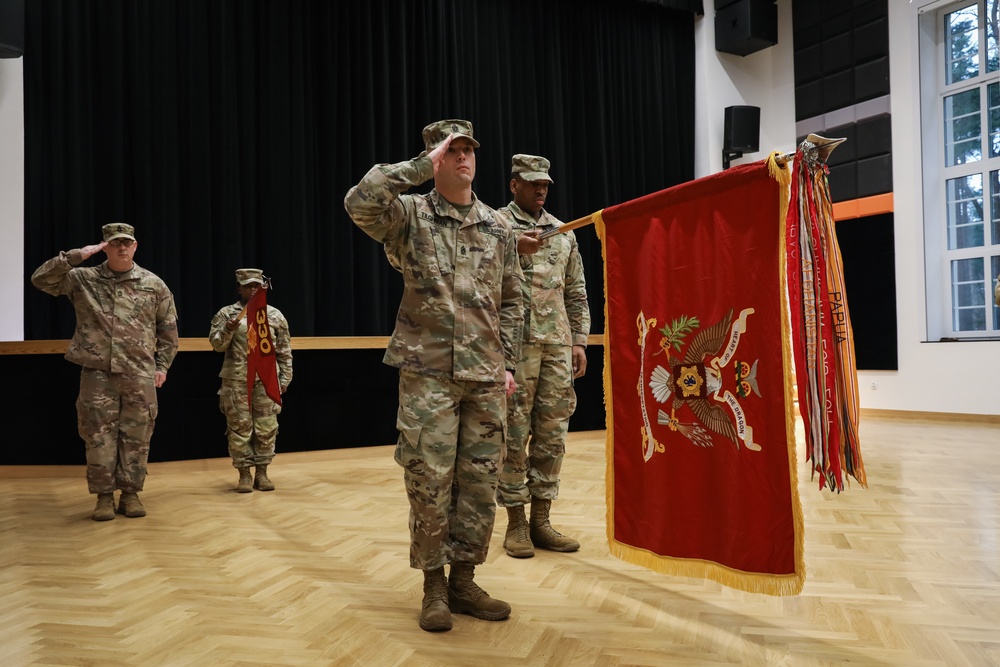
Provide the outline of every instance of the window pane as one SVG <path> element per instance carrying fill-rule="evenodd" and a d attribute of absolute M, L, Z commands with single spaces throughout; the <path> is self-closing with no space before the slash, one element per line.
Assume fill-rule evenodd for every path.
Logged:
<path fill-rule="evenodd" d="M 991 259 L 991 272 L 990 277 L 991 281 L 988 289 L 995 289 L 997 278 L 1000 277 L 1000 256 L 993 256 Z M 994 305 L 992 309 L 993 315 L 993 327 L 994 331 L 1000 331 L 1000 306 L 997 306 L 994 301 Z M 993 292 L 988 292 L 987 297 L 992 296 Z"/>
<path fill-rule="evenodd" d="M 982 177 L 981 173 L 947 180 L 947 204 L 948 248 L 952 249 L 982 246 L 984 233 Z"/>
<path fill-rule="evenodd" d="M 996 83 L 987 85 L 988 112 L 989 122 L 989 155 L 991 158 L 1000 155 L 1000 84 Z"/>
<path fill-rule="evenodd" d="M 998 17 L 997 13 L 1000 0 L 987 0 L 986 5 L 987 68 L 987 72 L 993 72 L 1000 69 L 1000 54 L 998 54 L 998 25 Z"/>
<path fill-rule="evenodd" d="M 980 94 L 978 87 L 974 89 L 944 97 L 945 147 L 946 167 L 981 160 L 981 139 Z"/>
<path fill-rule="evenodd" d="M 980 306 L 985 305 L 984 292 L 983 288 L 986 283 L 962 283 L 957 286 L 957 291 L 959 304 L 963 305 Z"/>
<path fill-rule="evenodd" d="M 984 331 L 986 327 L 985 286 L 983 275 L 984 263 L 981 258 L 973 258 L 964 260 L 956 260 L 951 262 L 952 274 L 952 297 L 953 327 L 955 331 Z"/>
<path fill-rule="evenodd" d="M 991 245 L 1000 245 L 1000 171 L 993 170 L 989 173 L 990 183 L 991 234 Z"/>
<path fill-rule="evenodd" d="M 945 15 L 946 42 L 945 46 L 946 62 L 946 83 L 949 84 L 973 78 L 979 75 L 978 14 L 978 3 Z"/>

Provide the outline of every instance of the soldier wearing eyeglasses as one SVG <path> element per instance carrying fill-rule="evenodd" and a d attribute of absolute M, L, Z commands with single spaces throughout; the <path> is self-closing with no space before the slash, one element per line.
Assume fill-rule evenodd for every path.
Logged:
<path fill-rule="evenodd" d="M 96 522 L 115 519 L 114 490 L 121 491 L 117 512 L 131 518 L 147 515 L 138 497 L 145 481 L 150 441 L 158 411 L 156 388 L 162 386 L 179 347 L 174 297 L 162 279 L 133 262 L 138 244 L 131 224 L 113 223 L 102 226 L 103 242 L 60 253 L 43 264 L 32 274 L 32 285 L 49 294 L 68 296 L 75 310 L 76 328 L 64 358 L 81 366 L 80 392 L 77 400 L 78 430 L 86 445 L 88 489 L 99 497 L 92 517 Z M 102 250 L 108 258 L 98 266 L 84 267 L 79 265 Z"/>

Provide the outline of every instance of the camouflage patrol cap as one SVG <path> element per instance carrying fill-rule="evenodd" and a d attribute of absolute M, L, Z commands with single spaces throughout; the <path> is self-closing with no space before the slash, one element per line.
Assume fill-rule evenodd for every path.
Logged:
<path fill-rule="evenodd" d="M 462 137 L 468 139 L 475 148 L 480 147 L 479 141 L 474 140 L 472 122 L 458 119 L 452 119 L 434 122 L 423 128 L 422 135 L 425 145 L 425 152 L 428 153 L 444 141 L 450 134 L 454 134 L 455 138 Z"/>
<path fill-rule="evenodd" d="M 545 180 L 551 183 L 552 179 L 548 173 L 550 166 L 550 161 L 543 157 L 524 154 L 515 154 L 512 159 L 512 175 L 516 175 L 527 181 L 540 181 Z"/>
<path fill-rule="evenodd" d="M 235 273 L 237 282 L 241 285 L 247 285 L 253 283 L 264 284 L 263 274 L 262 270 L 254 268 L 240 268 L 242 269 L 237 269 Z"/>
<path fill-rule="evenodd" d="M 119 238 L 126 238 L 135 241 L 134 230 L 133 226 L 123 223 L 111 223 L 102 226 L 103 239 L 106 243 Z"/>

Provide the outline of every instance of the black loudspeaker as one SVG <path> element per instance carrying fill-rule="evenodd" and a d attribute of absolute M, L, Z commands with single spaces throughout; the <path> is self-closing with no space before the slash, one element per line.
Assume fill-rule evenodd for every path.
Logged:
<path fill-rule="evenodd" d="M 724 123 L 723 158 L 724 168 L 728 168 L 730 159 L 736 157 L 741 157 L 745 153 L 751 153 L 759 150 L 760 107 L 751 106 L 731 106 L 725 108 Z"/>
<path fill-rule="evenodd" d="M 738 0 L 721 8 L 717 7 L 715 18 L 715 47 L 717 51 L 744 56 L 774 45 L 778 42 L 777 17 L 777 7 L 774 0 Z"/>
<path fill-rule="evenodd" d="M 25 0 L 0 0 L 0 58 L 15 58 L 23 55 L 24 47 L 24 34 Z"/>

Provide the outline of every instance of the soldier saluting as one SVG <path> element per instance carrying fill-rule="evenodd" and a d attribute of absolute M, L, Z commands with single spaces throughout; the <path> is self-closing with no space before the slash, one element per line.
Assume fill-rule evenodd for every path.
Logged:
<path fill-rule="evenodd" d="M 117 512 L 128 517 L 143 517 L 147 512 L 138 498 L 146 477 L 149 446 L 158 410 L 156 389 L 162 386 L 179 347 L 174 297 L 161 278 L 133 262 L 138 243 L 131 224 L 113 223 L 102 226 L 103 242 L 63 252 L 41 265 L 32 276 L 32 285 L 49 294 L 68 296 L 76 313 L 76 328 L 64 358 L 81 366 L 80 392 L 77 400 L 78 430 L 86 446 L 88 490 L 99 497 L 92 517 L 96 522 L 115 519 L 114 490 L 121 491 Z M 102 250 L 108 259 L 96 267 L 80 267 L 82 262 Z"/>
<path fill-rule="evenodd" d="M 404 291 L 384 363 L 399 368 L 398 442 L 394 459 L 402 466 L 410 507 L 410 566 L 424 573 L 424 596 L 418 625 L 427 632 L 449 630 L 452 626 L 451 611 L 493 621 L 509 617 L 511 605 L 491 597 L 473 581 L 475 566 L 485 561 L 495 518 L 495 494 L 505 435 L 506 397 L 512 393 L 522 326 L 520 271 L 514 234 L 472 191 L 478 144 L 469 121 L 447 120 L 429 124 L 423 131 L 425 151 L 415 159 L 391 165 L 375 165 L 345 197 L 345 207 L 355 224 L 383 246 L 389 263 L 403 274 Z M 427 195 L 403 194 L 408 189 L 434 178 L 434 188 Z M 448 580 L 443 568 L 450 563 Z"/>

